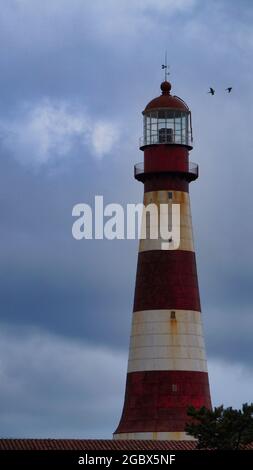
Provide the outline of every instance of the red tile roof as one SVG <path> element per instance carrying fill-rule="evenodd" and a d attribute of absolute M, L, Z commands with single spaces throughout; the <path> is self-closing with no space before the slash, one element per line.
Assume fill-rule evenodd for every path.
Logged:
<path fill-rule="evenodd" d="M 3 450 L 131 450 L 193 450 L 197 444 L 193 441 L 161 441 L 113 440 L 90 440 L 68 439 L 0 439 L 0 451 Z"/>
<path fill-rule="evenodd" d="M 166 441 L 122 440 L 92 440 L 70 439 L 0 439 L 0 451 L 9 450 L 75 450 L 84 451 L 88 450 L 92 451 L 101 450 L 140 450 L 144 451 L 155 450 L 194 450 L 197 444 L 193 441 Z M 247 446 L 247 449 L 253 450 L 253 442 Z"/>

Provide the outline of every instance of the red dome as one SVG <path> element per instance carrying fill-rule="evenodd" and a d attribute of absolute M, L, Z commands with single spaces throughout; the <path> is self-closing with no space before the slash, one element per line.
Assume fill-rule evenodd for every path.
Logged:
<path fill-rule="evenodd" d="M 155 98 L 148 103 L 144 111 L 142 112 L 144 113 L 150 110 L 161 108 L 167 108 L 178 109 L 184 111 L 189 111 L 189 109 L 185 102 L 179 98 L 180 97 L 170 95 L 171 86 L 170 82 L 165 81 L 161 83 L 161 88 L 162 92 L 161 96 Z"/>

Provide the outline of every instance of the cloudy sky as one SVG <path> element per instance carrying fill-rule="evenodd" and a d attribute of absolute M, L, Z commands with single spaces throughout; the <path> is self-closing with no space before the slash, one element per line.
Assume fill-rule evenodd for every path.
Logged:
<path fill-rule="evenodd" d="M 133 179 L 133 164 L 143 159 L 137 144 L 142 132 L 142 111 L 148 101 L 159 94 L 159 86 L 163 77 L 161 68 L 166 48 L 171 69 L 172 91 L 186 100 L 193 113 L 194 148 L 190 159 L 200 164 L 200 179 L 191 185 L 192 212 L 213 403 L 237 406 L 253 400 L 252 336 L 253 328 L 253 253 L 252 248 L 253 226 L 252 196 L 253 96 L 252 84 L 253 68 L 253 4 L 249 0 L 63 0 L 0 0 L 0 267 L 0 437 L 110 437 L 118 422 L 122 408 L 136 265 L 137 241 L 77 241 L 72 238 L 72 206 L 80 202 L 94 204 L 94 195 L 103 195 L 105 202 L 136 203 L 142 200 L 142 185 Z M 210 85 L 217 89 L 214 98 L 206 93 Z M 223 90 L 230 85 L 234 88 L 230 96 Z"/>

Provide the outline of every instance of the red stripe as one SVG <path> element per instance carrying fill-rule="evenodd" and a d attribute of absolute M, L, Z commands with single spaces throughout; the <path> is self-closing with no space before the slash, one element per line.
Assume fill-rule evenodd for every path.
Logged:
<path fill-rule="evenodd" d="M 204 406 L 211 409 L 211 403 L 209 387 L 208 374 L 204 372 L 178 371 L 150 371 L 148 372 L 136 372 L 128 373 L 127 377 L 124 407 L 120 423 L 115 433 L 146 432 L 176 432 L 185 430 L 185 424 L 189 419 L 187 416 L 187 408 L 191 405 L 198 408 Z M 173 391 L 176 385 L 178 391 Z"/>
<path fill-rule="evenodd" d="M 134 311 L 146 310 L 167 309 L 193 310 L 197 311 L 201 310 L 196 266 L 195 253 L 190 251 L 174 250 L 154 250 L 154 251 L 139 252 L 136 280 L 134 306 Z"/>
<path fill-rule="evenodd" d="M 145 148 L 144 155 L 144 168 L 145 172 L 162 172 L 166 171 L 170 172 L 173 171 L 188 172 L 188 152 L 187 148 L 179 146 L 169 145 L 156 145 Z"/>
<path fill-rule="evenodd" d="M 144 192 L 164 190 L 171 191 L 178 191 L 189 192 L 189 183 L 185 179 L 178 176 L 165 173 L 151 174 L 145 173 L 144 180 Z"/>

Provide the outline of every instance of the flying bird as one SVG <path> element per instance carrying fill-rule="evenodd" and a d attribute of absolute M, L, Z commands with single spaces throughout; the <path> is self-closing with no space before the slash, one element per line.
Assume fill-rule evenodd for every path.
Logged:
<path fill-rule="evenodd" d="M 215 93 L 215 91 L 211 86 L 210 89 L 208 93 L 210 93 L 212 95 L 216 94 Z"/>
<path fill-rule="evenodd" d="M 232 87 L 229 87 L 225 90 L 229 92 L 227 93 L 231 93 L 232 89 Z"/>

